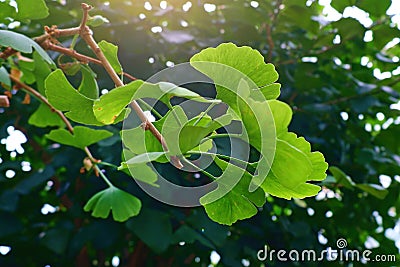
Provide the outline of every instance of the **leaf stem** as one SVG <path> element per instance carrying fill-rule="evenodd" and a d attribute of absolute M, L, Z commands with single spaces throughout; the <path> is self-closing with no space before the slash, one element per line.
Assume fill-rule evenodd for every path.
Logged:
<path fill-rule="evenodd" d="M 106 183 L 110 188 L 115 187 L 109 180 L 102 171 L 97 165 L 96 163 L 94 166 L 94 167 L 97 172 L 98 172 L 101 177 Z"/>
<path fill-rule="evenodd" d="M 203 113 L 194 123 L 193 126 L 196 126 L 199 121 L 217 104 L 218 103 L 212 102 Z"/>
<path fill-rule="evenodd" d="M 236 138 L 241 139 L 242 135 L 238 134 L 214 134 L 216 135 L 211 135 L 207 137 L 211 139 L 224 138 Z"/>
<path fill-rule="evenodd" d="M 215 180 L 218 178 L 208 172 L 197 166 L 185 158 L 183 156 L 183 161 L 193 167 L 197 170 L 201 172 L 213 180 Z"/>
<path fill-rule="evenodd" d="M 230 160 L 246 165 L 250 164 L 249 163 L 240 159 L 236 158 L 221 154 L 215 153 L 206 152 L 198 151 L 189 151 L 185 153 L 196 155 L 203 155 L 216 156 L 222 159 Z"/>
<path fill-rule="evenodd" d="M 118 166 L 111 163 L 102 161 L 98 161 L 97 163 L 98 165 L 102 165 L 112 167 L 116 169 L 118 169 Z"/>
<path fill-rule="evenodd" d="M 155 114 L 157 118 L 160 119 L 162 118 L 162 116 L 155 108 L 151 106 L 146 102 L 142 99 L 138 99 L 138 102 L 142 104 L 147 108 L 153 113 L 154 113 L 154 116 Z"/>

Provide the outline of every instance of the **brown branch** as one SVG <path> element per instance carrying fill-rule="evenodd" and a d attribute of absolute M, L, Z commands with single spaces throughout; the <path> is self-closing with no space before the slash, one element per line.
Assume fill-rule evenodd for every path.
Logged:
<path fill-rule="evenodd" d="M 90 63 L 88 62 L 93 63 L 98 65 L 102 65 L 102 62 L 99 60 L 79 53 L 75 50 L 67 48 L 57 45 L 53 43 L 48 40 L 47 40 L 41 44 L 44 49 L 54 51 L 74 58 L 85 64 Z M 133 81 L 138 79 L 137 78 L 129 74 L 130 73 L 123 72 L 122 74 L 129 79 Z"/>
<path fill-rule="evenodd" d="M 0 95 L 0 107 L 9 107 L 10 103 L 9 105 L 9 101 L 8 96 L 4 95 Z"/>
<path fill-rule="evenodd" d="M 275 46 L 274 43 L 272 36 L 271 30 L 271 26 L 270 24 L 266 24 L 266 28 L 267 42 L 269 47 L 267 55 L 267 62 L 271 62 L 272 58 L 272 55 L 274 47 Z"/>
<path fill-rule="evenodd" d="M 42 47 L 47 50 L 51 50 L 74 58 L 86 64 L 90 62 L 100 65 L 102 65 L 102 63 L 100 60 L 81 54 L 76 51 L 72 49 L 70 49 L 57 45 L 54 44 L 48 40 L 44 42 L 43 41 Z"/>
<path fill-rule="evenodd" d="M 0 58 L 2 59 L 6 59 L 17 52 L 17 51 L 11 48 L 12 47 L 7 47 L 4 51 L 0 53 Z"/>
<path fill-rule="evenodd" d="M 266 32 L 266 40 L 269 47 L 267 55 L 267 62 L 271 62 L 272 60 L 272 54 L 275 47 L 274 41 L 272 35 L 272 30 L 275 25 L 280 11 L 280 7 L 282 4 L 282 0 L 278 0 L 275 5 L 276 9 L 270 14 L 270 22 L 265 24 Z"/>
<path fill-rule="evenodd" d="M 117 87 L 125 86 L 123 82 L 116 73 L 111 65 L 98 45 L 93 37 L 92 32 L 86 24 L 87 20 L 89 16 L 88 13 L 93 7 L 83 2 L 81 5 L 83 12 L 83 16 L 82 21 L 80 27 L 80 35 L 84 41 L 88 44 L 91 49 L 96 55 L 111 78 Z M 145 126 L 145 130 L 146 129 L 150 130 L 152 134 L 156 137 L 166 151 L 168 151 L 167 145 L 163 137 L 156 127 L 149 121 L 147 117 L 142 110 L 135 100 L 131 101 L 131 106 Z M 172 162 L 178 169 L 184 167 L 177 157 L 171 157 Z"/>

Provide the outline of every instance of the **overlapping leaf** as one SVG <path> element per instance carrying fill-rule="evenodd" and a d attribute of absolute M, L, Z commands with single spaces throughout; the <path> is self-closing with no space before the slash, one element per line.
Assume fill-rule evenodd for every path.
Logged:
<path fill-rule="evenodd" d="M 14 32 L 5 30 L 0 30 L 0 46 L 7 47 L 11 47 L 16 50 L 25 53 L 31 53 L 33 52 L 33 48 L 37 51 L 44 60 L 53 66 L 55 66 L 55 64 L 46 52 L 33 40 L 29 38 L 24 35 Z"/>
<path fill-rule="evenodd" d="M 272 64 L 266 64 L 262 56 L 256 51 L 248 47 L 238 47 L 233 44 L 223 44 L 215 48 L 209 48 L 192 57 L 191 64 L 197 69 L 213 79 L 216 84 L 217 98 L 228 104 L 239 116 L 247 131 L 249 141 L 261 154 L 260 165 L 271 164 L 270 153 L 275 151 L 270 173 L 258 173 L 255 180 L 256 185 L 260 185 L 266 192 L 276 196 L 289 199 L 293 197 L 300 198 L 314 195 L 320 190 L 318 186 L 306 182 L 325 179 L 327 166 L 321 153 L 317 152 L 311 152 L 310 144 L 303 138 L 299 138 L 294 134 L 286 132 L 292 116 L 289 106 L 279 101 L 272 100 L 279 95 L 273 83 L 277 80 L 278 76 Z M 226 65 L 225 67 L 213 64 L 206 64 L 209 62 L 218 63 Z M 230 68 L 231 67 L 240 72 L 240 75 Z M 274 127 L 274 132 L 266 130 Z M 266 98 L 263 102 L 260 93 Z M 229 82 L 224 81 L 230 76 Z M 276 140 L 267 140 L 272 138 Z"/>
<path fill-rule="evenodd" d="M 204 196 L 200 200 L 210 218 L 215 221 L 222 224 L 231 225 L 238 220 L 242 220 L 253 216 L 258 212 L 257 207 L 261 207 L 265 202 L 265 194 L 261 187 L 250 193 L 248 189 L 251 182 L 252 176 L 241 168 L 217 158 L 214 160 L 224 173 L 224 178 L 217 178 L 218 188 Z M 238 181 L 232 181 L 233 177 L 238 178 Z M 211 200 L 218 199 L 215 201 Z"/>
<path fill-rule="evenodd" d="M 294 133 L 285 133 L 280 135 L 279 134 L 274 161 L 272 165 L 271 170 L 261 186 L 265 192 L 275 196 L 287 199 L 308 197 L 316 195 L 320 191 L 320 187 L 313 184 L 307 183 L 307 181 L 320 181 L 325 179 L 328 166 L 322 154 L 318 152 L 311 152 L 311 145 L 302 137 L 298 138 Z"/>
<path fill-rule="evenodd" d="M 118 56 L 118 47 L 115 45 L 103 40 L 104 41 L 99 42 L 98 45 L 111 65 L 116 73 L 119 74 L 120 74 L 123 72 L 121 64 L 119 63 Z"/>

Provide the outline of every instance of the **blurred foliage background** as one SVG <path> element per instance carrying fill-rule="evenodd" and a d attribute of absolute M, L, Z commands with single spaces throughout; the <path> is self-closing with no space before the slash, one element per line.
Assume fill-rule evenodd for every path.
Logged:
<path fill-rule="evenodd" d="M 397 0 L 324 0 L 267 0 L 251 1 L 205 0 L 129 1 L 114 0 L 110 1 L 86 1 L 96 8 L 90 13 L 102 15 L 111 22 L 95 29 L 94 35 L 97 40 L 105 39 L 118 45 L 120 58 L 125 71 L 144 80 L 164 68 L 188 61 L 192 55 L 204 48 L 226 42 L 251 46 L 261 52 L 267 60 L 277 66 L 282 86 L 281 100 L 293 106 L 294 116 L 290 129 L 306 137 L 313 145 L 313 150 L 322 151 L 331 166 L 337 166 L 323 183 L 323 190 L 314 198 L 289 201 L 268 197 L 268 202 L 256 216 L 228 227 L 210 221 L 202 208 L 177 208 L 162 204 L 148 196 L 124 173 L 106 169 L 111 180 L 140 198 L 145 206 L 139 216 L 123 223 L 93 218 L 81 209 L 87 200 L 104 186 L 93 174 L 79 173 L 85 154 L 77 149 L 55 145 L 43 136 L 50 130 L 31 126 L 27 121 L 39 104 L 35 99 L 29 105 L 23 104 L 25 93 L 15 90 L 9 108 L 0 108 L 0 266 L 301 266 L 321 266 L 319 262 L 260 262 L 255 255 L 267 244 L 272 249 L 313 249 L 320 251 L 328 247 L 335 249 L 338 238 L 346 238 L 349 249 L 371 249 L 374 255 L 400 255 L 400 103 L 400 66 L 400 6 Z M 0 28 L 13 30 L 33 37 L 43 34 L 43 26 L 57 25 L 61 28 L 77 26 L 81 19 L 80 1 L 72 0 L 46 1 L 51 16 L 43 20 L 17 21 L 0 16 Z M 121 147 L 117 133 L 114 138 L 99 143 L 92 147 L 96 157 L 116 164 L 120 163 Z M 322 266 L 361 266 L 366 263 L 333 262 L 325 261 Z M 98 75 L 101 89 L 111 89 L 113 85 L 106 75 Z M 77 49 L 91 54 L 82 41 L 78 41 Z M 368 263 L 383 266 L 398 266 L 398 263 Z M 170 169 L 164 169 L 179 178 L 182 174 Z M 357 184 L 375 184 L 375 186 L 354 186 L 350 179 Z M 49 51 L 55 61 L 59 54 Z M 68 46 L 72 40 L 66 39 L 62 45 Z M 110 130 L 118 133 L 118 127 L 110 126 Z"/>

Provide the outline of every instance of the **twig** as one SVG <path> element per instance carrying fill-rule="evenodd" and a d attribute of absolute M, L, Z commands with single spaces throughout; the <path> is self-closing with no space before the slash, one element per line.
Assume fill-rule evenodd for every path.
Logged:
<path fill-rule="evenodd" d="M 265 25 L 266 29 L 266 36 L 267 42 L 269 47 L 267 55 L 267 62 L 271 62 L 272 58 L 273 51 L 275 46 L 272 36 L 272 28 L 275 26 L 278 15 L 279 15 L 280 7 L 282 4 L 282 0 L 280 0 L 276 2 L 275 6 L 277 7 L 273 12 L 271 15 L 270 23 L 266 23 Z"/>
<path fill-rule="evenodd" d="M 42 47 L 47 50 L 50 50 L 75 58 L 80 61 L 84 63 L 88 63 L 91 62 L 100 65 L 102 64 L 100 60 L 84 55 L 79 53 L 74 50 L 70 49 L 60 46 L 53 44 L 50 40 L 46 40 L 46 41 L 42 43 Z"/>
<path fill-rule="evenodd" d="M 97 44 L 93 37 L 92 32 L 86 24 L 87 20 L 89 16 L 88 13 L 93 7 L 83 2 L 81 5 L 83 11 L 83 15 L 79 33 L 82 38 L 89 46 L 96 55 L 111 78 L 117 87 L 125 86 L 124 84 L 112 67 L 102 51 Z M 154 125 L 150 122 L 145 114 L 138 104 L 134 99 L 131 103 L 131 106 L 138 116 L 144 125 L 144 128 L 150 130 L 152 133 L 158 140 L 166 151 L 168 151 L 167 145 L 163 137 Z M 174 156 L 175 157 L 171 157 L 171 160 L 178 169 L 184 167 L 178 158 Z"/>
<path fill-rule="evenodd" d="M 267 62 L 271 62 L 272 58 L 272 55 L 274 47 L 275 46 L 274 43 L 273 38 L 272 40 L 271 26 L 270 24 L 266 24 L 266 28 L 267 42 L 269 47 L 267 55 Z"/>

